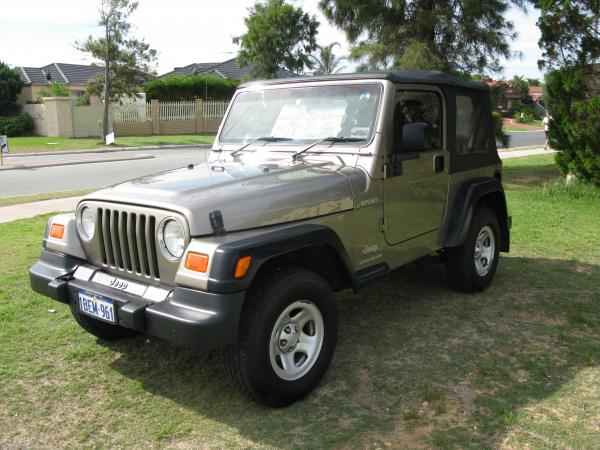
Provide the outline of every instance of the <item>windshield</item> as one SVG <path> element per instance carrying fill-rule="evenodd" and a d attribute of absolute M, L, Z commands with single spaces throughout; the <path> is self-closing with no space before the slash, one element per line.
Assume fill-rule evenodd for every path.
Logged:
<path fill-rule="evenodd" d="M 272 136 L 286 139 L 283 144 L 303 144 L 327 137 L 341 137 L 369 141 L 374 130 L 381 89 L 379 84 L 356 84 L 352 85 L 327 85 L 312 87 L 300 87 L 273 89 L 240 93 L 236 97 L 224 124 L 219 139 L 223 143 L 244 143 L 261 137 Z"/>

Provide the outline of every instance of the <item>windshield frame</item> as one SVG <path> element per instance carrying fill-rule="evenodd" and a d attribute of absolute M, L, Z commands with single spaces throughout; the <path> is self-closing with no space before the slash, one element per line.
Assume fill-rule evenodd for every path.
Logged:
<path fill-rule="evenodd" d="M 359 80 L 313 81 L 298 83 L 286 83 L 271 85 L 266 85 L 259 84 L 246 88 L 238 89 L 231 100 L 226 113 L 219 128 L 218 134 L 215 139 L 215 146 L 218 145 L 218 150 L 234 150 L 244 144 L 244 142 L 225 142 L 221 141 L 221 135 L 230 111 L 238 96 L 243 93 L 260 91 L 290 89 L 299 89 L 309 87 L 332 86 L 363 85 L 370 85 L 377 86 L 379 93 L 378 101 L 373 121 L 373 127 L 369 139 L 363 141 L 331 143 L 323 142 L 327 147 L 327 153 L 331 152 L 330 148 L 342 148 L 349 147 L 354 148 L 358 147 L 363 148 L 371 145 L 379 129 L 383 106 L 385 102 L 385 84 L 382 80 L 372 79 Z M 269 151 L 281 153 L 297 152 L 296 147 L 304 147 L 308 143 L 300 142 L 291 141 L 273 143 L 265 142 L 259 142 L 251 144 L 244 152 Z M 311 149 L 308 153 L 322 153 L 314 149 Z"/>

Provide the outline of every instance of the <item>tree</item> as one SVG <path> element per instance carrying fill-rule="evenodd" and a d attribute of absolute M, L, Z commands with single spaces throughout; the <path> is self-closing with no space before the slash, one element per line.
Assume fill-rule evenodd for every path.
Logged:
<path fill-rule="evenodd" d="M 526 81 L 529 87 L 537 87 L 541 86 L 541 81 L 535 78 L 526 78 Z"/>
<path fill-rule="evenodd" d="M 249 15 L 245 19 L 247 30 L 243 35 L 234 38 L 233 42 L 241 47 L 238 57 L 238 64 L 243 67 L 253 64 L 250 77 L 255 78 L 274 78 L 282 66 L 293 73 L 301 73 L 305 67 L 311 68 L 312 64 L 309 55 L 317 49 L 316 36 L 319 24 L 315 17 L 304 12 L 301 7 L 295 7 L 282 0 L 267 0 L 263 3 L 257 2 L 249 11 Z"/>
<path fill-rule="evenodd" d="M 333 47 L 341 45 L 337 42 L 334 42 L 326 46 L 317 46 L 319 55 L 317 56 L 312 55 L 310 56 L 314 69 L 314 75 L 325 75 L 334 74 L 339 72 L 345 67 L 340 67 L 341 63 L 347 58 L 335 56 L 333 52 Z"/>
<path fill-rule="evenodd" d="M 97 38 L 90 36 L 83 42 L 79 42 L 75 45 L 81 50 L 104 62 L 104 75 L 94 77 L 88 82 L 87 91 L 89 95 L 102 96 L 104 103 L 103 126 L 103 140 L 105 144 L 108 131 L 108 123 L 109 103 L 125 97 L 134 97 L 139 91 L 139 84 L 151 72 L 157 53 L 144 41 L 129 37 L 131 25 L 128 21 L 131 14 L 136 10 L 138 3 L 127 0 L 102 0 L 98 25 L 103 28 L 104 36 Z"/>
<path fill-rule="evenodd" d="M 541 32 L 539 45 L 543 52 L 543 58 L 537 62 L 540 69 L 582 65 L 595 61 L 600 57 L 600 0 L 531 0 L 535 7 L 541 11 L 537 24 Z"/>
<path fill-rule="evenodd" d="M 352 59 L 363 62 L 360 69 L 375 70 L 393 68 L 428 69 L 438 69 L 449 73 L 468 74 L 475 72 L 494 72 L 500 69 L 499 57 L 510 57 L 509 41 L 516 37 L 512 23 L 506 19 L 506 12 L 511 5 L 523 7 L 525 0 L 415 0 L 393 1 L 371 0 L 367 1 L 347 0 L 320 0 L 319 4 L 326 17 L 345 32 L 348 39 L 353 45 L 350 55 Z"/>
<path fill-rule="evenodd" d="M 520 98 L 523 99 L 528 96 L 529 90 L 529 85 L 523 76 L 515 75 L 509 82 L 512 90 L 520 95 Z"/>
<path fill-rule="evenodd" d="M 1 61 L 0 62 L 0 116 L 13 114 L 17 111 L 16 100 L 24 84 L 21 79 L 18 73 L 15 69 L 11 69 L 8 65 Z"/>
<path fill-rule="evenodd" d="M 537 62 L 540 67 L 555 68 L 547 75 L 545 87 L 549 109 L 553 113 L 549 126 L 549 140 L 552 147 L 559 151 L 556 155 L 556 161 L 563 173 L 570 173 L 588 182 L 600 187 L 600 92 L 591 82 L 595 76 L 590 65 L 600 57 L 600 0 L 565 0 L 559 1 L 533 0 L 534 5 L 541 11 L 538 22 L 541 32 L 539 44 L 543 51 L 543 59 Z"/>
<path fill-rule="evenodd" d="M 585 73 L 581 68 L 569 68 L 555 70 L 548 74 L 546 81 L 549 103 L 552 113 L 552 119 L 550 123 L 550 143 L 553 148 L 559 151 L 556 155 L 556 161 L 563 173 L 570 173 L 590 183 L 600 187 L 600 95 L 590 95 L 584 81 Z"/>

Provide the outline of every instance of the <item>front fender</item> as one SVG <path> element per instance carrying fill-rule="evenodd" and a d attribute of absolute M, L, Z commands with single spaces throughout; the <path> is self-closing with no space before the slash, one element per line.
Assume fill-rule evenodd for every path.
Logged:
<path fill-rule="evenodd" d="M 318 246 L 325 246 L 334 252 L 344 274 L 350 279 L 353 286 L 356 281 L 348 255 L 336 232 L 325 226 L 313 224 L 304 224 L 269 232 L 241 240 L 220 245 L 214 255 L 207 287 L 209 292 L 227 293 L 242 290 L 249 288 L 261 267 L 268 261 L 276 257 L 302 249 Z M 233 276 L 237 260 L 244 256 L 252 256 L 252 261 L 249 271 L 243 279 L 234 279 Z"/>
<path fill-rule="evenodd" d="M 76 216 L 74 212 L 72 213 L 59 214 L 49 218 L 45 236 L 44 235 L 43 247 L 54 252 L 60 253 L 81 259 L 86 259 L 77 231 L 76 222 Z M 53 224 L 60 224 L 65 227 L 62 239 L 54 238 L 48 234 Z"/>

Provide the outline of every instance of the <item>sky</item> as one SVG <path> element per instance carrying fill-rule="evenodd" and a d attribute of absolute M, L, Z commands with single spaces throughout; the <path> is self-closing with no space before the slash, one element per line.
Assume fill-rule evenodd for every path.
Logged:
<path fill-rule="evenodd" d="M 134 36 L 143 38 L 158 51 L 157 73 L 161 74 L 194 62 L 219 62 L 235 57 L 238 47 L 232 43 L 232 38 L 245 32 L 244 18 L 255 0 L 222 0 L 215 2 L 192 0 L 139 0 L 139 7 L 132 17 Z M 74 43 L 90 35 L 98 35 L 101 31 L 96 25 L 100 0 L 30 0 L 25 3 L 3 0 L 0 9 L 0 59 L 12 66 L 22 66 L 37 67 L 54 62 L 88 64 L 94 61 L 74 48 Z M 532 9 L 526 13 L 513 9 L 508 14 L 520 36 L 511 45 L 511 52 L 521 53 L 522 57 L 503 61 L 504 72 L 493 77 L 498 78 L 512 78 L 516 73 L 531 78 L 542 78 L 536 64 L 541 54 L 537 45 L 539 31 L 535 24 L 537 20 L 537 13 Z M 318 41 L 323 45 L 333 42 L 340 42 L 339 54 L 347 53 L 349 46 L 343 32 L 328 23 L 318 8 L 318 0 L 301 1 L 295 0 L 293 4 L 300 5 L 308 12 L 315 15 L 320 23 Z M 354 67 L 349 65 L 347 71 Z"/>

